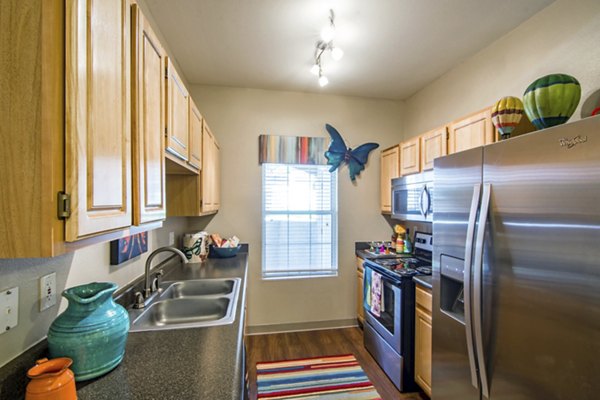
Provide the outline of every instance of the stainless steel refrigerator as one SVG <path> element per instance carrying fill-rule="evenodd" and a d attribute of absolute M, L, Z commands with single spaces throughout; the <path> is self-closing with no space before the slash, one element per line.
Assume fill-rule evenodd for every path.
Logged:
<path fill-rule="evenodd" d="M 433 331 L 432 392 L 434 400 L 463 400 L 478 399 L 513 400 L 600 399 L 600 117 L 592 117 L 576 122 L 540 131 L 490 145 L 454 154 L 435 160 L 434 177 Z"/>

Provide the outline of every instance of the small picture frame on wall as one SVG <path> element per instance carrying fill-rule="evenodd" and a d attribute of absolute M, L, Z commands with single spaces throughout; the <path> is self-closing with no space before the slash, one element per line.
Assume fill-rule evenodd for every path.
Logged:
<path fill-rule="evenodd" d="M 118 265 L 126 261 L 136 257 L 148 251 L 148 233 L 146 232 L 141 233 L 118 239 L 110 242 L 110 265 Z"/>

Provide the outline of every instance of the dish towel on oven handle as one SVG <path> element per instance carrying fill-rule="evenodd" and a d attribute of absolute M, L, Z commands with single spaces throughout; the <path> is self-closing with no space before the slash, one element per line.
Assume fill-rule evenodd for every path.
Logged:
<path fill-rule="evenodd" d="M 377 317 L 380 317 L 382 312 L 384 311 L 383 306 L 383 285 L 382 278 L 380 274 L 372 270 L 371 283 L 371 302 L 370 309 L 371 313 Z"/>

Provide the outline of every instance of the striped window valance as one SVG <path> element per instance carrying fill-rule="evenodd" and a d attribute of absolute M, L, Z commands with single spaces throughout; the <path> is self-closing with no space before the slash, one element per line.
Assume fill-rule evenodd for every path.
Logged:
<path fill-rule="evenodd" d="M 324 154 L 327 149 L 328 143 L 327 139 L 323 137 L 303 137 L 291 136 L 259 135 L 259 163 L 301 164 L 322 165 L 328 164 Z"/>

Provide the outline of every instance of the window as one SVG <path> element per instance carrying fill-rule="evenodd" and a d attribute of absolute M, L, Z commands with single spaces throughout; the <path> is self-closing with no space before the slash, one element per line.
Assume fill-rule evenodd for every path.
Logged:
<path fill-rule="evenodd" d="M 326 165 L 308 165 L 276 164 L 262 163 L 263 179 L 262 274 L 264 278 L 282 278 L 337 275 L 337 172 L 330 173 Z"/>

